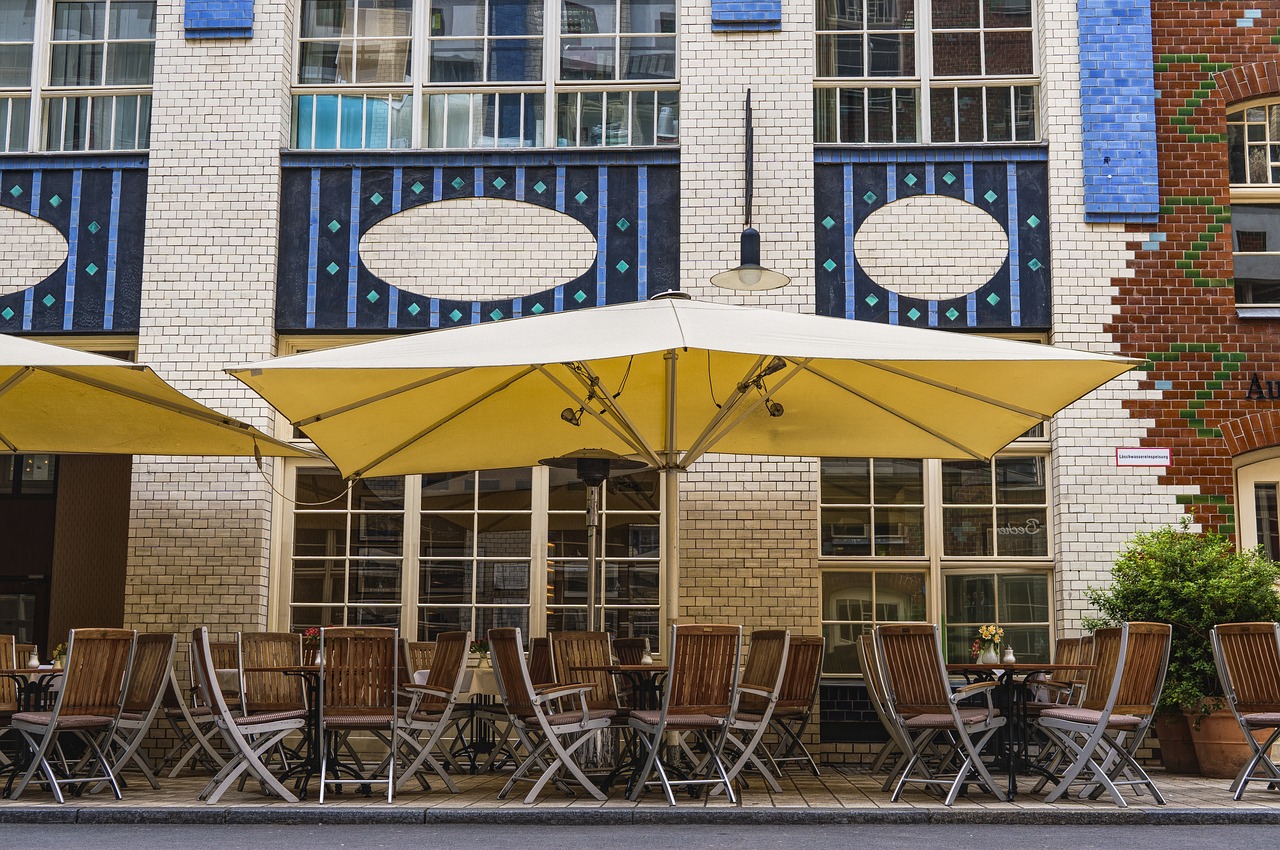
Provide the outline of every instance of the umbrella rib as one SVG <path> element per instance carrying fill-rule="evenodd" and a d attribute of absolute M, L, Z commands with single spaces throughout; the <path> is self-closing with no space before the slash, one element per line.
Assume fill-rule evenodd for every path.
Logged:
<path fill-rule="evenodd" d="M 976 450 L 928 426 L 916 419 L 858 390 L 846 383 L 811 366 L 806 366 L 807 371 L 862 399 L 868 403 L 952 446 L 974 458 L 985 461 L 989 460 L 990 456 Z"/>
<path fill-rule="evenodd" d="M 1042 422 L 1047 422 L 1051 417 L 1042 413 L 1031 410 L 953 385 L 944 383 L 897 368 L 878 361 L 862 360 L 861 364 L 877 369 L 945 391 L 960 395 L 1013 412 L 1036 418 Z"/>
<path fill-rule="evenodd" d="M 680 462 L 681 468 L 686 468 L 708 451 L 723 437 L 737 427 L 740 422 L 771 399 L 775 393 L 802 371 L 813 359 L 807 358 L 798 363 L 788 360 L 794 367 L 790 372 L 779 379 L 767 394 L 763 394 L 748 406 L 741 410 L 733 421 L 723 428 L 716 427 L 715 422 L 723 421 L 723 417 L 718 416 L 684 455 Z M 739 407 L 739 402 L 746 396 L 745 392 L 736 394 L 726 401 L 722 412 Z"/>
<path fill-rule="evenodd" d="M 680 468 L 686 468 L 691 459 L 700 456 L 706 451 L 705 446 L 709 445 L 711 435 L 715 433 L 720 423 L 735 410 L 739 401 L 745 394 L 753 377 L 759 372 L 768 355 L 759 355 L 747 371 L 743 379 L 736 384 L 734 389 L 719 408 L 718 412 L 703 429 L 679 463 Z"/>
<path fill-rule="evenodd" d="M 538 366 L 529 366 L 519 373 L 500 382 L 471 400 L 461 405 L 412 437 L 382 454 L 366 465 L 354 471 L 346 477 L 353 479 L 361 477 L 368 471 L 422 439 L 449 422 L 536 371 Z"/>
<path fill-rule="evenodd" d="M 657 468 L 662 466 L 653 447 L 645 440 L 626 413 L 617 403 L 613 393 L 609 392 L 598 375 L 583 361 L 575 361 L 577 365 L 587 377 L 586 379 L 574 369 L 571 373 L 589 389 L 593 385 L 601 388 L 602 394 L 597 394 L 597 399 L 614 417 L 632 439 L 625 440 L 644 455 L 650 464 Z M 585 408 L 604 424 L 609 425 L 603 416 L 586 406 Z"/>
<path fill-rule="evenodd" d="M 538 367 L 544 376 L 601 424 L 622 441 L 626 443 L 638 453 L 644 455 L 651 465 L 660 466 L 653 452 L 637 434 L 625 432 L 601 414 L 590 407 L 590 403 L 586 397 L 574 392 L 572 388 L 556 377 L 544 365 Z M 575 377 L 581 380 L 581 376 L 574 372 Z M 629 424 L 623 417 L 623 424 Z M 617 411 L 613 412 L 618 415 Z"/>
<path fill-rule="evenodd" d="M 369 404 L 379 402 L 403 393 L 409 392 L 467 371 L 467 368 L 459 367 L 408 384 L 348 403 L 332 409 L 291 423 L 294 427 L 302 427 L 326 419 L 332 418 Z"/>

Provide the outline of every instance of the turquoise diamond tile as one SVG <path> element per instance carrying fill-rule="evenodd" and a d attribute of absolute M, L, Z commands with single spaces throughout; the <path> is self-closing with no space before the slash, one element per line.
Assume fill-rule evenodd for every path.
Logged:
<path fill-rule="evenodd" d="M 945 316 L 952 321 L 955 321 L 960 314 L 953 308 L 951 308 L 946 311 Z"/>
<path fill-rule="evenodd" d="M 86 266 L 85 271 L 91 276 L 95 275 L 99 268 L 96 264 L 92 262 Z"/>
<path fill-rule="evenodd" d="M 50 294 L 48 294 L 42 299 L 42 303 L 47 307 L 51 307 L 57 300 Z"/>
<path fill-rule="evenodd" d="M 13 310 L 9 307 L 5 307 L 3 311 L 0 311 L 0 315 L 6 320 L 10 320 L 15 314 Z"/>
<path fill-rule="evenodd" d="M 958 178 L 951 172 L 949 171 L 944 174 L 942 178 L 947 185 L 952 185 Z"/>
<path fill-rule="evenodd" d="M 370 198 L 371 202 L 375 205 L 379 205 L 384 198 L 380 193 L 375 192 Z"/>
<path fill-rule="evenodd" d="M 913 187 L 919 180 L 913 173 L 909 173 L 904 179 L 904 181 L 908 186 Z"/>
<path fill-rule="evenodd" d="M 456 190 L 461 188 L 465 185 L 465 181 L 460 177 L 456 177 L 451 183 L 451 184 Z"/>
<path fill-rule="evenodd" d="M 456 322 L 460 320 L 463 314 L 459 310 L 455 309 L 448 315 L 452 321 Z"/>
<path fill-rule="evenodd" d="M 573 297 L 576 302 L 580 304 L 584 301 L 587 297 L 583 291 L 580 290 L 575 293 Z"/>
<path fill-rule="evenodd" d="M 877 200 L 877 197 L 874 192 L 870 191 L 864 194 L 863 199 L 866 203 L 870 204 Z"/>
<path fill-rule="evenodd" d="M 1041 221 L 1038 217 L 1033 214 L 1027 219 L 1026 223 L 1032 228 L 1036 228 Z"/>
<path fill-rule="evenodd" d="M 864 299 L 865 303 L 872 307 L 879 303 L 879 299 L 874 293 L 870 294 Z"/>
<path fill-rule="evenodd" d="M 821 223 L 824 227 L 829 230 L 835 225 L 835 221 L 832 217 L 828 216 L 823 219 Z"/>
<path fill-rule="evenodd" d="M 546 184 L 540 180 L 533 187 L 536 192 L 540 194 L 544 193 L 547 188 Z"/>
<path fill-rule="evenodd" d="M 341 224 L 335 220 L 331 220 L 331 222 L 327 226 L 331 233 L 335 233 L 341 228 Z"/>
<path fill-rule="evenodd" d="M 630 224 L 625 218 L 620 218 L 616 224 L 616 227 L 621 231 L 625 231 L 629 228 Z"/>
<path fill-rule="evenodd" d="M 91 221 L 87 227 L 88 231 L 92 234 L 96 234 L 101 228 L 96 221 Z"/>
<path fill-rule="evenodd" d="M 630 267 L 628 263 L 624 260 L 620 260 L 615 267 L 619 273 L 625 273 Z"/>
<path fill-rule="evenodd" d="M 907 314 L 908 317 L 911 321 L 915 321 L 919 319 L 921 315 L 920 311 L 916 308 L 912 307 Z"/>
<path fill-rule="evenodd" d="M 829 272 L 833 271 L 838 265 L 831 259 L 827 259 L 823 264 L 824 269 Z"/>
<path fill-rule="evenodd" d="M 22 195 L 23 191 L 20 185 L 14 185 L 10 192 L 11 195 L 16 198 Z"/>
<path fill-rule="evenodd" d="M 989 203 L 994 202 L 999 196 L 992 190 L 988 190 L 983 196 Z"/>
<path fill-rule="evenodd" d="M 505 180 L 500 176 L 492 180 L 493 187 L 500 190 L 504 188 L 507 184 Z"/>
<path fill-rule="evenodd" d="M 407 309 L 407 311 L 411 316 L 415 316 L 421 312 L 422 308 L 416 303 L 411 303 Z"/>
<path fill-rule="evenodd" d="M 542 304 L 535 304 L 530 311 L 536 315 L 541 314 L 545 309 Z"/>
<path fill-rule="evenodd" d="M 585 192 L 580 191 L 574 196 L 576 201 L 581 204 L 587 200 L 589 196 L 584 193 Z"/>
<path fill-rule="evenodd" d="M 498 320 L 503 318 L 503 313 L 499 310 L 495 308 L 489 315 L 492 320 Z"/>
<path fill-rule="evenodd" d="M 61 196 L 55 194 L 49 198 L 49 203 L 55 208 L 61 205 L 62 201 Z"/>
<path fill-rule="evenodd" d="M 985 299 L 991 306 L 995 306 L 1001 299 L 997 294 L 993 292 Z"/>
<path fill-rule="evenodd" d="M 1042 268 L 1042 264 L 1037 258 L 1033 258 L 1028 262 L 1028 267 L 1033 271 L 1037 271 Z"/>
<path fill-rule="evenodd" d="M 425 187 L 420 181 L 416 181 L 410 188 L 415 195 L 417 195 L 421 193 Z"/>
<path fill-rule="evenodd" d="M 336 273 L 340 268 L 335 262 L 331 262 L 325 269 L 332 275 Z"/>
<path fill-rule="evenodd" d="M 379 299 L 379 294 L 375 291 L 371 291 L 366 295 L 366 299 L 371 303 L 376 303 Z"/>

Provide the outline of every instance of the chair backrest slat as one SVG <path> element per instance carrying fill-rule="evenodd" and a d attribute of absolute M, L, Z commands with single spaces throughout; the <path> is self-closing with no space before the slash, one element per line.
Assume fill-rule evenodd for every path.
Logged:
<path fill-rule="evenodd" d="M 787 663 L 779 693 L 777 707 L 791 709 L 811 707 L 817 695 L 825 644 L 823 636 L 791 634 L 789 638 Z"/>
<path fill-rule="evenodd" d="M 553 670 L 553 681 L 564 683 L 576 683 L 593 686 L 587 697 L 588 708 L 617 708 L 619 703 L 613 676 L 608 671 L 580 669 L 587 667 L 606 667 L 612 663 L 612 652 L 609 633 L 600 631 L 558 631 L 550 635 Z"/>
<path fill-rule="evenodd" d="M 554 664 L 552 654 L 551 641 L 549 637 L 536 637 L 530 639 L 530 646 L 528 658 L 528 664 L 531 680 L 535 686 L 551 685 L 555 682 Z"/>
<path fill-rule="evenodd" d="M 241 697 L 244 710 L 248 713 L 270 712 L 305 708 L 306 704 L 304 683 L 301 677 L 277 672 L 243 672 Z M 289 632 L 244 632 L 239 635 L 239 658 L 243 669 L 261 667 L 299 667 L 303 660 L 303 638 L 301 634 Z"/>
<path fill-rule="evenodd" d="M 453 631 L 439 634 L 433 646 L 433 654 L 426 684 L 452 693 L 455 687 L 460 686 L 460 678 L 464 673 L 472 637 L 469 631 Z M 420 712 L 430 712 L 444 706 L 446 700 L 433 694 L 424 693 L 418 707 Z"/>
<path fill-rule="evenodd" d="M 788 664 L 789 633 L 785 630 L 756 630 L 751 633 L 746 660 L 740 679 L 740 685 L 767 691 L 777 695 Z M 768 702 L 757 694 L 743 693 L 739 701 L 740 710 L 750 712 L 762 711 Z"/>
<path fill-rule="evenodd" d="M 1160 623 L 1130 622 L 1128 626 L 1128 641 L 1122 678 L 1113 711 L 1117 713 L 1147 715 L 1153 714 L 1160 696 L 1166 672 L 1172 629 L 1169 624 Z"/>
<path fill-rule="evenodd" d="M 886 696 L 899 714 L 924 714 L 947 713 L 951 711 L 950 694 L 936 626 L 924 624 L 893 624 L 876 627 L 875 638 L 885 685 Z"/>
<path fill-rule="evenodd" d="M 146 633 L 138 635 L 130 670 L 124 704 L 124 711 L 144 713 L 149 712 L 156 699 L 166 687 L 176 638 L 174 633 Z"/>
<path fill-rule="evenodd" d="M 62 690 L 55 710 L 64 715 L 116 716 L 122 704 L 126 676 L 136 640 L 136 631 L 125 629 L 90 628 L 70 630 Z"/>
<path fill-rule="evenodd" d="M 517 628 L 494 628 L 488 630 L 487 635 L 498 684 L 505 704 L 510 715 L 520 718 L 527 718 L 534 715 L 533 702 L 533 689 L 522 645 L 521 631 Z"/>
<path fill-rule="evenodd" d="M 16 711 L 17 705 L 17 696 L 16 683 L 13 679 L 6 677 L 0 677 L 0 711 Z M 0 634 L 0 668 L 17 669 L 17 662 L 15 650 L 15 635 Z"/>
<path fill-rule="evenodd" d="M 401 655 L 403 662 L 402 677 L 405 683 L 411 682 L 415 673 L 419 671 L 431 669 L 435 651 L 435 643 L 430 641 L 411 641 L 402 639 Z"/>
<path fill-rule="evenodd" d="M 619 663 L 625 665 L 641 664 L 645 653 L 650 651 L 649 637 L 641 637 L 622 637 L 614 638 L 612 644 Z"/>
<path fill-rule="evenodd" d="M 1239 714 L 1280 712 L 1280 623 L 1270 622 L 1220 624 L 1214 628 L 1215 658 L 1224 690 Z"/>
<path fill-rule="evenodd" d="M 1091 710 L 1100 711 L 1106 708 L 1112 696 L 1112 690 L 1117 685 L 1116 676 L 1121 660 L 1124 630 L 1121 626 L 1096 629 L 1093 634 L 1093 659 L 1094 669 L 1088 672 L 1086 688 L 1081 707 Z"/>
<path fill-rule="evenodd" d="M 728 715 L 737 684 L 741 637 L 740 626 L 679 624 L 674 626 L 664 703 L 668 715 L 693 714 Z"/>
<path fill-rule="evenodd" d="M 327 714 L 383 713 L 395 710 L 398 679 L 398 634 L 395 628 L 369 627 L 329 627 L 321 629 L 323 711 Z"/>

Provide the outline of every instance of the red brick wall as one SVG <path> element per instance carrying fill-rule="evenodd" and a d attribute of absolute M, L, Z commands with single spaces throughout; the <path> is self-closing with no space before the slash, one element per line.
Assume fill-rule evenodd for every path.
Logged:
<path fill-rule="evenodd" d="M 1172 486 L 1194 486 L 1197 495 L 1179 497 L 1196 521 L 1233 535 L 1235 529 L 1230 450 L 1221 430 L 1227 422 L 1280 404 L 1245 398 L 1254 371 L 1280 379 L 1280 321 L 1236 318 L 1233 288 L 1225 118 L 1227 104 L 1243 99 L 1280 94 L 1276 62 L 1280 47 L 1280 5 L 1273 0 L 1216 3 L 1161 0 L 1152 3 L 1161 207 L 1159 224 L 1152 230 L 1133 228 L 1139 241 L 1138 231 L 1165 234 L 1152 251 L 1136 240 L 1135 277 L 1115 279 L 1115 322 L 1107 327 L 1126 354 L 1147 359 L 1144 388 L 1157 389 L 1157 382 L 1171 382 L 1157 400 L 1132 400 L 1125 404 L 1133 416 L 1155 420 L 1143 445 L 1172 447 L 1174 463 L 1162 481 Z M 1247 9 L 1262 12 L 1249 26 L 1238 26 Z"/>

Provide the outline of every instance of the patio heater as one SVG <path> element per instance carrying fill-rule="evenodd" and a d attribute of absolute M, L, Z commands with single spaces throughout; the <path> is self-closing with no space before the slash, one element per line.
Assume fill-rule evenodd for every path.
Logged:
<path fill-rule="evenodd" d="M 587 579 L 588 615 L 587 630 L 604 630 L 601 607 L 597 604 L 598 588 L 598 576 L 601 486 L 607 478 L 630 473 L 648 466 L 643 462 L 624 457 L 603 449 L 582 449 L 563 456 L 539 460 L 540 465 L 556 468 L 574 470 L 577 476 L 587 486 L 587 527 L 588 571 Z"/>

